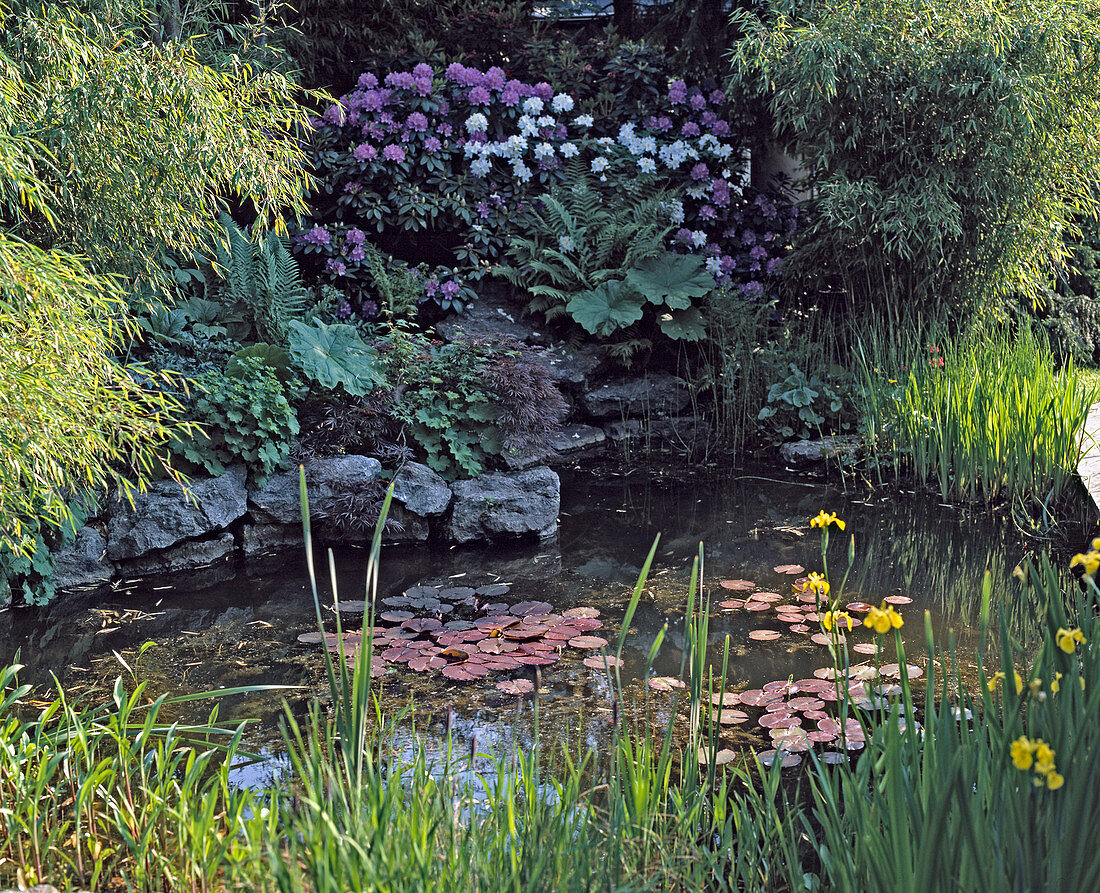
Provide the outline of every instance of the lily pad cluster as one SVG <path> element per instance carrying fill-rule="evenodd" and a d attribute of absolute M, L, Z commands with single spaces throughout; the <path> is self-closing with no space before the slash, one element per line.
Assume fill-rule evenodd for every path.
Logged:
<path fill-rule="evenodd" d="M 558 661 L 567 647 L 586 652 L 605 647 L 608 640 L 591 634 L 602 627 L 597 608 L 575 607 L 556 614 L 551 603 L 540 601 L 508 602 L 509 584 L 499 583 L 478 587 L 413 586 L 401 595 L 384 598 L 372 626 L 340 636 L 310 632 L 298 637 L 303 644 L 325 642 L 331 652 L 342 654 L 351 667 L 361 654 L 364 634 L 370 634 L 373 651 L 371 676 L 382 676 L 399 664 L 417 672 L 438 672 L 451 681 L 468 682 L 499 672 L 517 671 L 529 666 L 547 666 Z M 496 686 L 507 694 L 522 694 L 532 690 L 520 679 Z M 584 664 L 602 669 L 616 664 L 616 658 L 599 656 L 586 659 Z M 341 610 L 363 611 L 365 605 L 360 602 L 338 604 Z"/>
<path fill-rule="evenodd" d="M 901 669 L 896 663 L 878 667 L 868 664 L 850 666 L 846 674 L 830 666 L 815 670 L 812 679 L 770 681 L 759 689 L 714 694 L 711 699 L 711 720 L 721 726 L 755 724 L 764 729 L 773 746 L 756 754 L 766 767 L 779 759 L 783 766 L 796 766 L 803 760 L 803 754 L 819 746 L 818 758 L 827 763 L 838 762 L 864 747 L 866 740 L 865 726 L 854 716 L 840 718 L 833 714 L 842 694 L 847 690 L 849 706 L 867 711 L 885 705 L 889 697 L 900 694 L 900 687 L 886 680 L 900 678 Z M 649 680 L 650 689 L 666 692 L 684 685 L 681 681 L 667 677 L 654 677 Z M 719 750 L 715 758 L 717 765 L 731 761 L 733 751 Z M 907 672 L 911 679 L 923 674 L 921 668 L 908 664 Z M 700 762 L 710 761 L 709 752 L 704 747 L 699 754 Z"/>

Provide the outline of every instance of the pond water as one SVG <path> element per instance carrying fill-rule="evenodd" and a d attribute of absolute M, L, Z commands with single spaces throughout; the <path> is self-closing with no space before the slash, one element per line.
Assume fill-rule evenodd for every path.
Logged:
<path fill-rule="evenodd" d="M 995 601 L 1011 606 L 1013 623 L 1025 629 L 1032 619 L 1021 613 L 1011 572 L 1037 545 L 983 511 L 943 505 L 933 497 L 903 492 L 871 494 L 813 478 L 790 480 L 763 469 L 684 481 L 563 471 L 561 528 L 556 542 L 477 548 L 383 548 L 379 595 L 390 599 L 417 585 L 447 588 L 509 584 L 505 602 L 547 601 L 557 613 L 579 606 L 597 608 L 602 629 L 588 632 L 617 642 L 623 612 L 655 535 L 662 534 L 653 569 L 626 640 L 621 674 L 627 698 L 666 718 L 670 695 L 646 687 L 647 660 L 655 635 L 668 627 L 648 675 L 680 677 L 684 640 L 683 622 L 691 565 L 703 542 L 703 582 L 714 604 L 708 644 L 716 678 L 728 636 L 730 653 L 726 689 L 754 690 L 771 681 L 806 678 L 832 662 L 828 650 L 808 638 L 818 627 L 797 633 L 773 610 L 721 609 L 716 603 L 753 594 L 725 589 L 721 581 L 746 580 L 797 605 L 792 583 L 801 573 L 785 564 L 822 571 L 821 534 L 807 523 L 821 509 L 837 512 L 848 524 L 843 535 L 833 528 L 828 558 L 834 590 L 848 565 L 850 535 L 856 546 L 843 601 L 871 603 L 900 596 L 908 661 L 924 667 L 924 611 L 928 610 L 938 642 L 952 632 L 962 655 L 973 654 L 982 578 L 989 571 Z M 110 681 L 121 674 L 130 684 L 147 679 L 150 693 L 177 693 L 250 684 L 296 685 L 295 689 L 225 699 L 222 718 L 259 718 L 249 737 L 260 748 L 273 739 L 284 697 L 299 714 L 325 687 L 320 645 L 299 644 L 298 636 L 315 629 L 314 610 L 302 553 L 165 581 L 133 582 L 103 597 L 65 600 L 49 609 L 0 612 L 0 660 L 25 663 L 23 681 L 44 682 L 54 673 L 68 690 L 90 692 L 103 701 Z M 535 678 L 535 668 L 527 665 L 464 683 L 398 666 L 377 681 L 388 711 L 415 702 L 418 728 L 441 736 L 445 725 L 480 749 L 526 746 L 534 732 L 534 700 L 498 692 L 497 681 Z M 541 733 L 597 745 L 616 707 L 606 673 L 581 663 L 596 652 L 567 648 L 558 662 L 538 669 Z M 366 551 L 344 547 L 334 553 L 340 599 L 363 599 Z M 755 743 L 762 731 L 753 724 L 728 730 L 731 743 Z M 1084 522 L 1066 526 L 1069 545 L 1076 548 L 1089 533 Z M 872 643 L 871 631 L 859 628 L 849 635 L 849 645 Z M 754 629 L 777 632 L 773 641 L 753 641 Z M 349 613 L 344 620 L 357 630 L 360 618 Z M 889 650 L 878 659 L 884 664 L 896 659 Z M 331 604 L 326 571 L 324 600 Z"/>

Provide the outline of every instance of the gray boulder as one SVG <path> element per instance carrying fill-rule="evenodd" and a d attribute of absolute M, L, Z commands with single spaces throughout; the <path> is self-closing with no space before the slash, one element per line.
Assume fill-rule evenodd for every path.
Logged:
<path fill-rule="evenodd" d="M 246 524 L 241 529 L 241 551 L 245 557 L 254 557 L 259 555 L 291 552 L 297 549 L 304 555 L 303 533 L 299 519 L 299 524 Z"/>
<path fill-rule="evenodd" d="M 491 472 L 470 480 L 454 482 L 451 488 L 455 496 L 455 502 L 448 530 L 448 538 L 458 543 L 466 543 L 535 534 L 542 538 L 555 534 L 560 504 L 560 482 L 557 474 L 545 466 L 516 472 Z"/>
<path fill-rule="evenodd" d="M 104 585 L 110 582 L 114 573 L 114 565 L 106 558 L 107 542 L 98 531 L 91 527 L 85 526 L 79 531 L 75 540 L 64 549 L 58 552 L 55 557 L 53 581 L 58 590 L 66 590 Z"/>
<path fill-rule="evenodd" d="M 380 479 L 382 470 L 381 463 L 376 459 L 363 456 L 339 456 L 308 461 L 305 466 L 307 490 L 311 512 L 320 515 L 339 513 L 343 499 L 358 492 L 367 484 Z M 301 524 L 301 511 L 299 493 L 299 473 L 296 469 L 271 476 L 262 488 L 250 491 L 248 495 L 248 507 L 254 522 L 261 524 Z"/>
<path fill-rule="evenodd" d="M 550 440 L 550 446 L 557 452 L 564 455 L 588 452 L 605 444 L 607 437 L 603 429 L 592 426 L 580 424 L 564 426 L 560 434 Z"/>
<path fill-rule="evenodd" d="M 863 446 L 859 436 L 849 435 L 847 436 L 828 436 L 817 440 L 793 441 L 781 445 L 779 449 L 780 458 L 787 464 L 798 466 L 807 465 L 829 460 L 849 461 L 858 457 Z"/>
<path fill-rule="evenodd" d="M 226 528 L 230 523 L 243 516 L 247 508 L 246 472 L 243 466 L 234 466 L 218 478 L 193 479 L 185 490 L 175 481 L 161 481 L 153 483 L 146 492 L 135 494 L 133 506 L 119 497 L 113 501 L 107 527 L 107 557 L 113 561 L 130 559 Z"/>
<path fill-rule="evenodd" d="M 584 408 L 594 419 L 621 419 L 640 416 L 671 416 L 680 414 L 690 404 L 690 395 L 676 377 L 668 373 L 656 373 L 641 378 L 621 380 L 610 382 L 587 393 L 580 399 Z"/>
<path fill-rule="evenodd" d="M 439 515 L 446 511 L 451 502 L 452 492 L 444 479 L 426 465 L 414 462 L 407 462 L 393 478 L 394 500 L 403 504 L 409 512 L 424 517 Z"/>
<path fill-rule="evenodd" d="M 224 533 L 211 539 L 187 541 L 158 553 L 144 555 L 126 562 L 120 569 L 125 576 L 132 576 L 174 573 L 203 568 L 232 555 L 235 550 L 235 542 L 232 533 Z"/>

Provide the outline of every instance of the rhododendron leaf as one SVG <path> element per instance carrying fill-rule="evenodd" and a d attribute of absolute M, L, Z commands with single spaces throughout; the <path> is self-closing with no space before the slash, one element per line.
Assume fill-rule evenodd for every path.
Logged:
<path fill-rule="evenodd" d="M 687 310 L 691 305 L 691 299 L 704 296 L 714 289 L 716 283 L 713 276 L 706 270 L 704 259 L 696 255 L 679 255 L 668 251 L 646 260 L 626 272 L 626 281 L 650 302 L 656 304 L 663 304 L 674 310 Z"/>

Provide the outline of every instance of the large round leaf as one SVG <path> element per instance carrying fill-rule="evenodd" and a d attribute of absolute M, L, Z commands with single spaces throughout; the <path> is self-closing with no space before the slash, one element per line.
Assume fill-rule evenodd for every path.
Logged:
<path fill-rule="evenodd" d="M 333 389 L 340 385 L 352 396 L 365 396 L 377 385 L 385 384 L 385 379 L 376 351 L 362 340 L 354 327 L 344 324 L 327 325 L 315 320 L 311 326 L 296 320 L 290 323 L 289 343 L 291 355 L 307 376 L 324 387 Z"/>
<path fill-rule="evenodd" d="M 610 280 L 593 289 L 578 293 L 568 302 L 567 309 L 575 321 L 591 334 L 608 335 L 617 330 L 641 319 L 643 302 L 642 295 L 621 280 Z"/>
<path fill-rule="evenodd" d="M 705 336 L 705 323 L 701 312 L 696 308 L 687 308 L 660 315 L 658 322 L 663 333 L 674 340 L 700 341 Z"/>
<path fill-rule="evenodd" d="M 653 304 L 664 304 L 674 310 L 685 310 L 690 307 L 692 298 L 704 296 L 715 288 L 715 278 L 706 270 L 704 258 L 694 255 L 678 255 L 668 251 L 644 261 L 626 272 L 626 282 Z"/>

